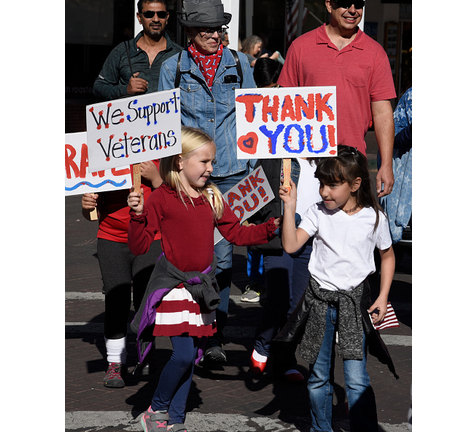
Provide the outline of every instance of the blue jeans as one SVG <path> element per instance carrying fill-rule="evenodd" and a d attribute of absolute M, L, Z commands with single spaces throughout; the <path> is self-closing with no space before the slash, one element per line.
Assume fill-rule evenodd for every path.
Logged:
<path fill-rule="evenodd" d="M 223 238 L 215 246 L 214 250 L 217 260 L 216 278 L 220 289 L 220 303 L 216 311 L 217 332 L 213 337 L 223 344 L 223 330 L 226 325 L 228 311 L 230 290 L 232 275 L 232 267 L 233 245 Z M 212 182 L 216 184 L 220 191 L 224 194 L 250 173 L 247 170 L 240 173 L 226 177 L 213 177 Z"/>
<path fill-rule="evenodd" d="M 253 251 L 248 247 L 247 250 L 247 274 L 250 280 L 253 282 L 263 285 L 265 284 L 263 256 L 261 252 Z"/>
<path fill-rule="evenodd" d="M 310 274 L 308 268 L 308 264 L 312 247 L 312 238 L 297 252 L 291 255 L 283 251 L 281 255 L 264 255 L 264 266 L 266 285 L 266 298 L 262 303 L 262 319 L 256 333 L 254 348 L 259 354 L 268 357 L 271 353 L 271 342 L 284 325 L 303 295 L 309 282 Z M 297 363 L 295 355 L 296 344 L 292 344 L 284 351 L 274 353 L 274 365 L 277 373 L 283 373 L 290 369 L 295 367 Z"/>
<path fill-rule="evenodd" d="M 335 344 L 336 324 L 338 317 L 338 309 L 334 306 L 329 304 L 326 316 L 326 327 L 324 337 L 316 362 L 310 366 L 310 376 L 308 382 L 308 390 L 310 399 L 312 424 L 311 432 L 324 431 L 332 431 L 333 374 L 335 358 Z M 364 356 L 363 360 L 343 360 L 344 370 L 345 388 L 349 406 L 351 432 L 378 432 L 378 426 L 375 397 L 366 368 L 366 341 L 364 332 L 363 345 Z"/>
<path fill-rule="evenodd" d="M 186 405 L 193 377 L 194 365 L 197 353 L 198 343 L 198 339 L 190 336 L 175 336 L 170 338 L 172 343 L 173 349 L 172 355 L 162 371 L 160 377 L 159 382 L 151 402 L 151 407 L 154 411 L 161 410 L 167 410 L 169 417 L 169 424 L 184 423 Z"/>

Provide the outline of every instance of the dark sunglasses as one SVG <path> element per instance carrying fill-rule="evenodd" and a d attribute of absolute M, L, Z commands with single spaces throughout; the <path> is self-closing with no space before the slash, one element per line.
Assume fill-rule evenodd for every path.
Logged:
<path fill-rule="evenodd" d="M 199 30 L 200 36 L 208 39 L 211 38 L 214 34 L 216 31 L 221 38 L 221 36 L 224 32 L 225 33 L 228 28 L 229 27 L 219 27 L 210 29 L 203 30 Z"/>
<path fill-rule="evenodd" d="M 168 13 L 165 11 L 145 11 L 147 12 L 142 12 L 142 14 L 144 17 L 149 19 L 152 18 L 157 14 L 158 18 L 163 19 L 167 18 Z"/>
<path fill-rule="evenodd" d="M 339 5 L 339 7 L 347 9 L 354 5 L 356 9 L 362 9 L 365 5 L 365 0 L 335 0 L 335 3 Z"/>

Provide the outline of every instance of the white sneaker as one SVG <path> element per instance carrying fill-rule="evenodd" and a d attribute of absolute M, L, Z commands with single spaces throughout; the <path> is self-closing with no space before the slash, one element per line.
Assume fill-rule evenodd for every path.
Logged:
<path fill-rule="evenodd" d="M 254 303 L 259 302 L 262 292 L 259 290 L 258 285 L 248 285 L 245 287 L 245 291 L 243 294 L 240 299 L 241 302 L 247 302 Z M 256 290 L 254 289 L 252 288 L 256 288 Z"/>

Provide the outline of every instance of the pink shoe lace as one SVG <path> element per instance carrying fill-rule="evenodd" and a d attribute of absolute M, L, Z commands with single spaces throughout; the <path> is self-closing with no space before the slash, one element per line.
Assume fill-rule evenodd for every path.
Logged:
<path fill-rule="evenodd" d="M 164 412 L 156 412 L 151 409 L 150 405 L 146 413 L 144 413 L 142 420 L 142 424 L 144 428 L 147 432 L 150 432 L 158 430 L 167 430 L 168 421 L 168 414 Z M 163 417 L 165 415 L 167 419 L 161 420 L 157 420 L 153 417 L 161 416 Z"/>
<path fill-rule="evenodd" d="M 122 380 L 121 373 L 121 367 L 122 367 L 121 363 L 110 363 L 106 374 L 106 378 L 107 380 L 111 380 L 115 379 Z"/>

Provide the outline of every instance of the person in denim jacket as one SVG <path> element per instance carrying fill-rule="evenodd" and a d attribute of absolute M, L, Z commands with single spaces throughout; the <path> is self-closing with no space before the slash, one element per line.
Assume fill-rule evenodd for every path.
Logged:
<path fill-rule="evenodd" d="M 393 244 L 398 243 L 402 239 L 405 228 L 409 225 L 412 214 L 412 86 L 404 94 L 399 101 L 396 107 L 393 115 L 395 126 L 395 134 L 393 154 L 393 168 L 395 181 L 392 193 L 380 199 L 380 204 L 388 216 L 391 235 Z M 378 164 L 380 167 L 381 161 L 380 152 L 378 155 Z"/>
<path fill-rule="evenodd" d="M 256 87 L 250 67 L 244 54 L 238 52 L 239 66 L 232 51 L 222 45 L 221 37 L 232 17 L 230 13 L 225 13 L 221 0 L 198 0 L 190 1 L 184 0 L 182 12 L 179 22 L 186 29 L 190 42 L 187 49 L 165 61 L 162 65 L 159 79 L 158 90 L 162 91 L 180 87 L 182 125 L 197 128 L 207 133 L 216 144 L 217 150 L 213 168 L 212 180 L 219 188 L 222 193 L 226 192 L 251 172 L 252 162 L 247 160 L 237 160 L 237 151 L 235 105 L 235 89 Z M 223 330 L 227 318 L 232 266 L 233 246 L 223 238 L 215 247 L 218 263 L 216 275 L 220 288 L 221 301 L 217 313 L 217 322 L 218 330 L 216 338 L 210 340 L 204 356 L 204 363 L 226 362 L 226 353 L 222 350 Z M 176 86 L 176 77 L 180 80 Z"/>

